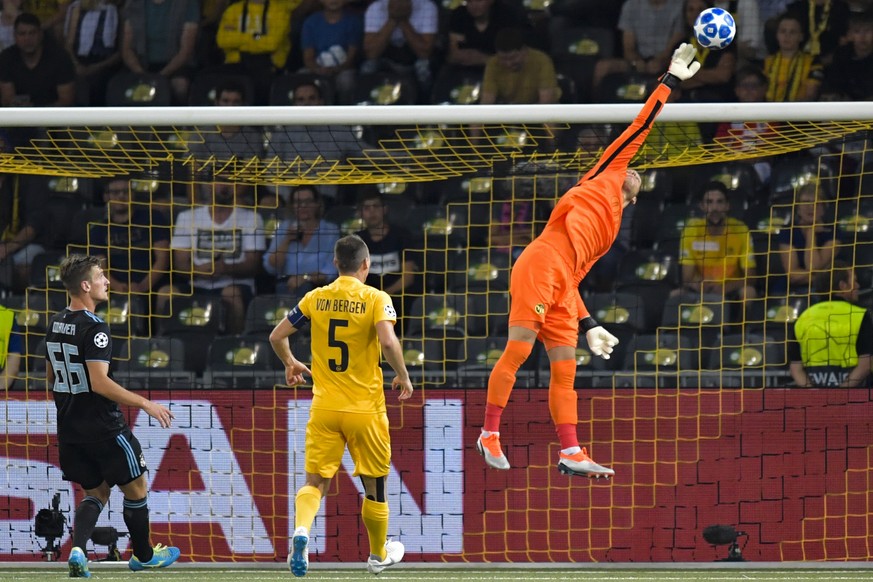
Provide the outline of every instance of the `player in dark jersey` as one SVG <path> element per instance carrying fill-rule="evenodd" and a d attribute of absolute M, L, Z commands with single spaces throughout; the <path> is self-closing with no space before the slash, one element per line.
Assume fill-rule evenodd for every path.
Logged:
<path fill-rule="evenodd" d="M 70 577 L 91 578 L 85 548 L 103 508 L 108 501 L 113 486 L 118 485 L 124 494 L 123 517 L 130 533 L 133 556 L 129 561 L 129 568 L 134 571 L 167 567 L 178 559 L 180 552 L 177 547 L 151 546 L 147 494 L 146 467 L 141 448 L 122 415 L 119 404 L 140 408 L 166 429 L 174 417 L 168 408 L 129 391 L 115 382 L 110 375 L 112 341 L 108 324 L 94 314 L 96 304 L 108 299 L 109 282 L 97 257 L 70 255 L 60 264 L 61 279 L 70 296 L 70 305 L 50 319 L 46 336 L 47 368 L 47 384 L 52 390 L 57 409 L 57 428 L 60 465 L 64 478 L 81 486 L 85 495 L 75 511 L 72 548 L 68 561 Z"/>

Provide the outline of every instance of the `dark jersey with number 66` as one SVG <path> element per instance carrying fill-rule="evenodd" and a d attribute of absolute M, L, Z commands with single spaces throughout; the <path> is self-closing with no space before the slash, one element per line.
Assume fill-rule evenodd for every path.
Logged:
<path fill-rule="evenodd" d="M 54 374 L 53 394 L 57 410 L 57 433 L 59 441 L 67 443 L 85 443 L 96 442 L 112 438 L 126 428 L 127 424 L 118 405 L 114 402 L 92 391 L 87 362 L 92 361 L 111 362 L 112 341 L 108 324 L 90 311 L 65 309 L 50 318 L 46 338 L 47 364 Z"/>

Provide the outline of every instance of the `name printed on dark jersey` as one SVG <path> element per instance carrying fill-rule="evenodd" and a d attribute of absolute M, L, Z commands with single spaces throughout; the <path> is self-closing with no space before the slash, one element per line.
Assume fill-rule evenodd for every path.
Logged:
<path fill-rule="evenodd" d="M 52 332 L 57 333 L 68 335 L 76 335 L 76 324 L 69 324 L 58 321 L 54 321 L 52 327 Z"/>
<path fill-rule="evenodd" d="M 365 314 L 367 306 L 365 302 L 347 300 L 345 299 L 316 299 L 316 311 L 328 311 L 346 313 Z"/>

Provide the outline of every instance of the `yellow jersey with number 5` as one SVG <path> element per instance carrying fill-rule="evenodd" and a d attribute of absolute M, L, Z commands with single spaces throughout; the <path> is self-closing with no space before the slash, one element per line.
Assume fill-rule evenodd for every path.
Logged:
<path fill-rule="evenodd" d="M 311 323 L 311 340 L 313 391 L 312 408 L 344 412 L 372 413 L 385 412 L 385 402 L 383 376 L 381 366 L 381 348 L 374 325 L 381 321 L 396 321 L 396 313 L 389 295 L 350 276 L 341 276 L 332 283 L 309 292 L 299 302 L 297 308 Z"/>

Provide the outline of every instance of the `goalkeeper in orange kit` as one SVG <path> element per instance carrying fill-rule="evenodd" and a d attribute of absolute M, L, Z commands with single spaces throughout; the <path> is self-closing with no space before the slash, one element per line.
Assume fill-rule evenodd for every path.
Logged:
<path fill-rule="evenodd" d="M 576 429 L 578 414 L 574 383 L 576 371 L 575 353 L 580 322 L 593 355 L 608 359 L 618 341 L 591 317 L 578 292 L 578 286 L 595 262 L 611 247 L 617 236 L 624 207 L 635 202 L 640 189 L 640 176 L 627 166 L 645 140 L 655 119 L 663 108 L 673 88 L 696 73 L 701 65 L 694 60 L 696 50 L 691 44 L 682 44 L 673 54 L 668 70 L 631 125 L 607 148 L 599 161 L 578 183 L 563 195 L 552 212 L 544 231 L 528 245 L 513 266 L 510 283 L 511 302 L 507 345 L 489 377 L 484 425 L 476 447 L 491 468 L 506 470 L 511 468 L 499 442 L 499 425 L 502 412 L 508 402 L 518 370 L 529 356 L 537 339 L 544 342 L 550 361 L 549 407 L 561 446 L 558 468 L 563 474 L 610 478 L 615 471 L 595 463 L 579 444 Z"/>

